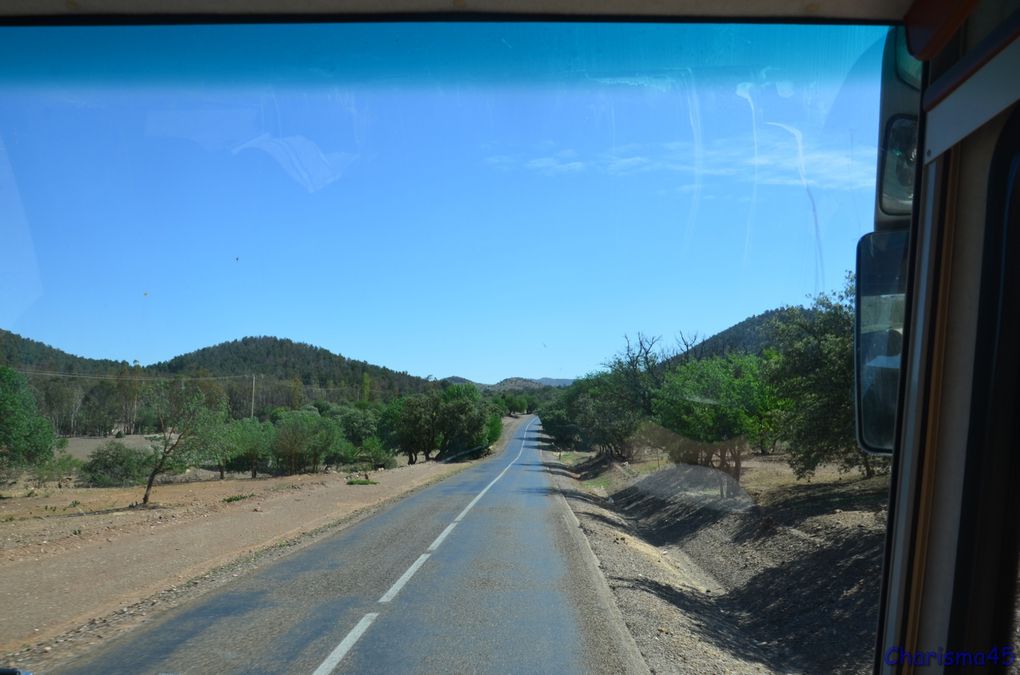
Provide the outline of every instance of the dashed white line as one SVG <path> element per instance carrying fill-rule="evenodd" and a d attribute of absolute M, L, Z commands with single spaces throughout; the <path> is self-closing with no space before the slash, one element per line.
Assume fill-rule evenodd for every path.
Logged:
<path fill-rule="evenodd" d="M 367 613 L 359 622 L 344 638 L 334 650 L 329 655 L 323 663 L 314 671 L 313 675 L 329 675 L 338 666 L 340 662 L 357 641 L 379 615 L 378 613 Z"/>
<path fill-rule="evenodd" d="M 517 455 L 461 512 L 428 547 L 427 552 L 423 554 L 413 563 L 378 601 L 380 603 L 389 603 L 428 559 L 431 553 L 437 549 L 456 526 L 493 485 L 501 479 L 506 473 L 522 456 L 525 445 L 527 432 L 537 418 L 533 418 L 524 429 L 525 437 L 521 441 L 521 447 Z M 365 615 L 340 643 L 320 666 L 314 671 L 313 675 L 330 675 L 347 653 L 378 616 L 378 613 L 370 613 Z"/>
<path fill-rule="evenodd" d="M 491 487 L 503 477 L 506 473 L 521 457 L 525 446 L 527 431 L 537 418 L 533 418 L 524 429 L 525 437 L 522 439 L 520 451 L 516 457 L 470 502 L 454 520 L 454 524 L 460 522 L 473 507 L 487 492 Z"/>
<path fill-rule="evenodd" d="M 398 594 L 401 589 L 430 556 L 430 554 L 426 553 L 420 556 L 401 576 L 379 600 L 380 603 L 388 603 Z"/>
<path fill-rule="evenodd" d="M 442 532 L 430 545 L 427 550 L 427 552 L 432 552 L 436 550 L 443 541 L 457 525 L 457 522 L 451 522 Z"/>

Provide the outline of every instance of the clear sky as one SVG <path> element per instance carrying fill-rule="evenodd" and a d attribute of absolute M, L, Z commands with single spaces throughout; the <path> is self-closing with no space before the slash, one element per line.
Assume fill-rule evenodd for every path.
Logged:
<path fill-rule="evenodd" d="M 458 375 L 487 383 L 511 376 L 575 377 L 595 369 L 639 331 L 671 341 L 680 333 L 708 336 L 750 315 L 839 287 L 853 263 L 855 243 L 872 222 L 883 27 L 550 24 L 546 23 L 0 29 L 0 326 L 75 354 L 149 363 L 248 334 L 286 337 L 417 375 Z"/>

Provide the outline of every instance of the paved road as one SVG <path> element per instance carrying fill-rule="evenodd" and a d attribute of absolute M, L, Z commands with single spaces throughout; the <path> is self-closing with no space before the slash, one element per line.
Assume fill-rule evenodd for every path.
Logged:
<path fill-rule="evenodd" d="M 498 456 L 413 495 L 350 528 L 243 577 L 63 667 L 62 673 L 191 673 L 278 672 L 453 673 L 474 672 L 527 673 L 636 672 L 645 668 L 611 604 L 590 552 L 540 458 L 538 419 L 520 427 L 507 448 Z"/>

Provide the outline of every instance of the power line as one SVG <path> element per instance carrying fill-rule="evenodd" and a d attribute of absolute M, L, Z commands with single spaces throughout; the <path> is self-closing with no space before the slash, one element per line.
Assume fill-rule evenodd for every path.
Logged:
<path fill-rule="evenodd" d="M 28 375 L 37 375 L 53 377 L 121 381 L 138 381 L 147 382 L 187 380 L 192 381 L 209 381 L 218 380 L 245 379 L 250 378 L 251 374 L 226 376 L 182 376 L 148 377 L 126 375 L 70 373 L 19 368 L 11 368 L 18 372 Z"/>
<path fill-rule="evenodd" d="M 10 367 L 14 370 L 23 374 L 77 379 L 119 381 L 159 382 L 172 381 L 216 381 L 255 378 L 265 380 L 267 376 L 250 374 L 222 376 L 167 376 L 163 377 L 125 376 L 110 374 L 89 374 L 39 370 Z M 350 393 L 357 387 L 354 385 L 343 387 L 324 387 L 317 384 L 301 384 L 305 387 L 322 392 L 341 392 Z M 292 378 L 269 376 L 279 384 L 289 384 Z"/>

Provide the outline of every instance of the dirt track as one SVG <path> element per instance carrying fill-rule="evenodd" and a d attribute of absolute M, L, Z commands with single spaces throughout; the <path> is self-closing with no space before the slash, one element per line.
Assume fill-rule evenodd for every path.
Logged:
<path fill-rule="evenodd" d="M 81 651 L 114 633 L 141 622 L 167 604 L 172 606 L 293 546 L 365 516 L 387 502 L 464 469 L 469 463 L 446 464 L 428 463 L 369 474 L 378 485 L 348 486 L 344 474 L 321 474 L 254 480 L 212 481 L 158 486 L 154 493 L 157 509 L 126 509 L 140 494 L 140 488 L 57 490 L 0 502 L 0 530 L 3 544 L 0 599 L 6 609 L 0 617 L 0 647 L 5 651 L 17 649 L 22 653 L 8 655 L 7 661 L 25 666 L 60 658 L 60 652 Z M 227 504 L 224 499 L 235 495 L 253 495 Z M 504 420 L 504 429 L 520 424 L 520 419 Z"/>

